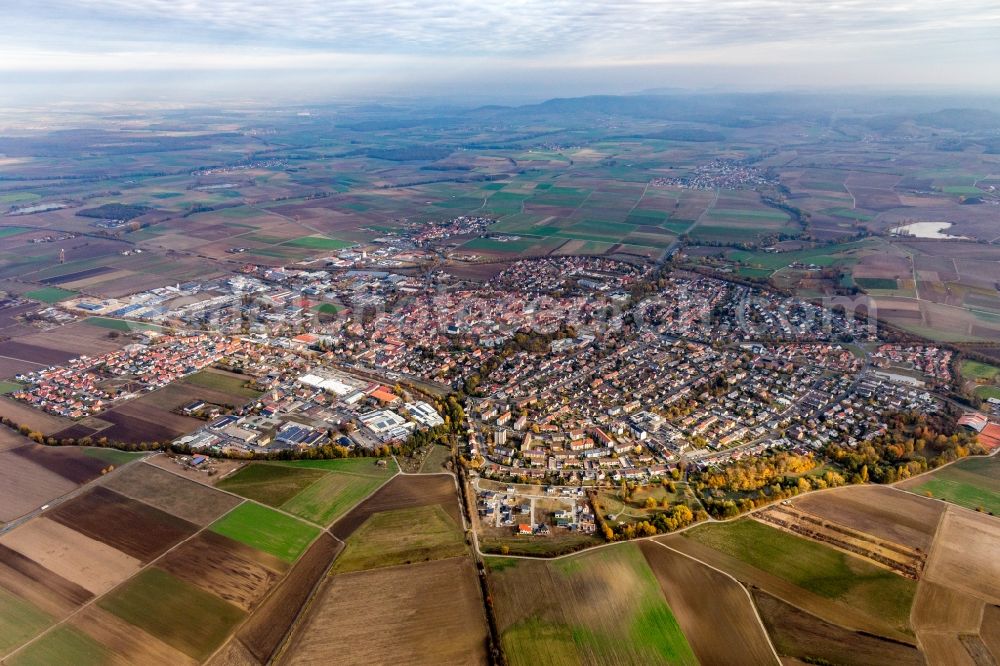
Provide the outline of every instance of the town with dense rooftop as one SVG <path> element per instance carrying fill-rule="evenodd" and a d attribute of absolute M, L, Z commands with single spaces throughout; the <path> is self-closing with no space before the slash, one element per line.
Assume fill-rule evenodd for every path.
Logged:
<path fill-rule="evenodd" d="M 826 117 L 811 98 L 650 95 L 453 111 L 359 105 L 283 110 L 144 112 L 129 121 L 97 115 L 48 119 L 66 130 L 0 132 L 0 658 L 3 664 L 512 664 L 990 664 L 1000 632 L 1000 500 L 1000 251 L 995 227 L 1000 177 L 988 116 L 910 111 L 904 123 L 859 106 L 846 116 Z M 726 122 L 684 109 L 718 107 Z"/>

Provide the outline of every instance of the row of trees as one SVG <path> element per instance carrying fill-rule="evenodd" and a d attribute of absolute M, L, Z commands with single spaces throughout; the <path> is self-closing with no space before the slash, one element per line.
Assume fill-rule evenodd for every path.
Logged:
<path fill-rule="evenodd" d="M 852 449 L 839 444 L 828 445 L 824 450 L 825 455 L 843 467 L 848 474 L 851 483 L 892 483 L 935 468 L 971 454 L 982 454 L 987 451 L 976 441 L 975 434 L 957 425 L 957 413 L 949 408 L 945 413 L 931 414 L 908 411 L 885 414 L 887 431 Z"/>
<path fill-rule="evenodd" d="M 722 468 L 692 474 L 690 478 L 707 511 L 716 518 L 729 518 L 773 502 L 788 499 L 805 492 L 849 484 L 890 483 L 902 480 L 972 454 L 982 454 L 986 451 L 976 442 L 975 435 L 957 425 L 957 413 L 949 409 L 946 413 L 896 412 L 883 415 L 888 428 L 885 432 L 854 447 L 832 442 L 823 449 L 823 455 L 837 465 L 839 470 L 826 469 L 822 474 L 811 474 L 819 465 L 813 454 L 799 455 L 788 452 L 781 452 L 766 457 L 736 461 Z"/>

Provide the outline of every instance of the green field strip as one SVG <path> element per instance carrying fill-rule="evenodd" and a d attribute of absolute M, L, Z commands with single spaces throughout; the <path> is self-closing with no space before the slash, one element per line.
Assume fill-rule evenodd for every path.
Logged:
<path fill-rule="evenodd" d="M 82 632 L 68 625 L 62 625 L 49 632 L 3 662 L 9 666 L 50 666 L 54 664 L 71 664 L 75 666 L 100 666 L 114 662 L 115 655 L 112 651 Z"/>
<path fill-rule="evenodd" d="M 247 615 L 241 609 L 190 583 L 181 580 L 158 568 L 152 567 L 144 570 L 97 602 L 98 606 L 132 624 L 196 660 L 204 661 L 218 649 L 229 635 L 233 627 Z"/>
<path fill-rule="evenodd" d="M 0 588 L 0 654 L 5 654 L 14 648 L 26 642 L 43 631 L 53 623 L 53 619 L 32 604 Z"/>
<path fill-rule="evenodd" d="M 244 502 L 211 525 L 210 529 L 214 532 L 276 556 L 290 563 L 296 561 L 319 533 L 319 528 L 263 506 L 250 502 Z"/>
<path fill-rule="evenodd" d="M 78 295 L 78 292 L 55 287 L 43 287 L 43 288 L 32 290 L 24 293 L 23 297 L 49 304 L 55 303 L 72 298 Z"/>

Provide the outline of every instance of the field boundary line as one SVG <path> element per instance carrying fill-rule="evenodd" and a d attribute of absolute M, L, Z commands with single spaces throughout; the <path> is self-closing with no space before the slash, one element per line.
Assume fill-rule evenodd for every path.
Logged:
<path fill-rule="evenodd" d="M 274 506 L 268 505 L 253 499 L 241 496 L 235 493 L 206 484 L 201 484 L 210 489 L 230 495 L 243 501 L 258 505 L 264 508 L 272 510 L 299 521 L 319 529 L 321 532 L 327 529 L 323 526 Z M 199 482 L 171 470 L 165 468 L 161 468 L 178 477 L 195 483 Z M 235 508 L 220 516 L 219 519 L 232 512 Z M 153 467 L 160 467 L 155 465 Z"/>
<path fill-rule="evenodd" d="M 284 585 L 302 556 L 300 555 L 289 567 L 276 582 L 257 602 L 256 606 L 251 610 L 246 612 L 245 617 L 237 624 L 233 628 L 223 643 L 202 663 L 208 664 L 228 645 L 234 641 L 243 642 L 239 639 L 238 634 L 245 624 L 250 621 L 258 610 Z M 302 552 L 303 555 L 320 540 L 326 531 L 322 529 Z M 342 547 L 331 560 L 330 567 L 344 549 Z M 277 649 L 274 654 L 266 663 L 273 663 L 273 657 L 277 655 Z M 328 575 L 329 567 L 321 578 L 320 582 Z M 339 541 L 334 535 L 328 535 Z"/>
<path fill-rule="evenodd" d="M 917 607 L 916 599 L 920 589 L 921 584 L 926 580 L 924 574 L 931 566 L 932 559 L 936 554 L 939 549 L 938 534 L 945 519 L 948 512 L 948 507 L 946 506 L 938 518 L 930 548 L 926 559 L 924 568 L 914 595 L 914 601 L 911 605 L 911 609 L 909 617 L 910 625 L 914 632 L 915 639 L 922 648 L 920 637 L 920 632 L 916 631 L 916 626 L 913 621 L 913 617 Z M 985 603 L 980 614 L 980 623 L 981 625 L 982 615 L 985 611 Z"/>
<path fill-rule="evenodd" d="M 186 538 L 176 543 L 158 556 L 152 559 L 129 576 L 101 594 L 95 596 L 62 619 L 48 627 L 39 634 L 16 648 L 12 651 L 0 658 L 1 663 L 20 652 L 56 629 L 65 625 L 85 610 L 124 586 L 147 570 L 154 567 L 159 562 L 175 550 L 197 537 L 203 532 L 208 530 L 209 524 L 198 529 Z M 170 646 L 185 655 L 181 649 Z"/>
<path fill-rule="evenodd" d="M 677 550 L 659 541 L 653 541 L 658 545 L 674 553 L 682 556 L 723 575 L 734 582 L 744 593 L 753 610 L 759 626 L 766 639 L 777 664 L 781 664 L 781 657 L 777 652 L 775 647 L 749 591 L 740 581 L 730 574 L 696 558 L 686 553 Z"/>
<path fill-rule="evenodd" d="M 107 473 L 99 476 L 58 497 L 51 499 L 47 504 L 48 508 L 44 510 L 40 507 L 11 521 L 0 526 L 0 535 L 5 534 L 36 518 L 43 517 L 44 513 L 58 505 L 70 500 L 99 485 L 102 480 L 107 479 L 133 464 L 138 464 L 152 455 L 144 455 L 133 460 L 128 461 L 123 465 L 114 465 L 114 469 Z M 77 448 L 100 448 L 98 447 L 73 447 Z"/>

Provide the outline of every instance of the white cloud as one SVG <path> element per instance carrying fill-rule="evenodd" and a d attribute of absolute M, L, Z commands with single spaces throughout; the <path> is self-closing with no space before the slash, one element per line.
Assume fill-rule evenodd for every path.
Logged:
<path fill-rule="evenodd" d="M 0 30 L 0 73 L 88 71 L 335 71 L 338 80 L 429 81 L 490 76 L 556 78 L 557 74 L 611 69 L 652 72 L 657 68 L 714 66 L 731 68 L 729 83 L 742 83 L 747 66 L 816 69 L 794 81 L 878 83 L 892 79 L 932 83 L 981 81 L 984 72 L 1000 63 L 1000 5 L 994 0 L 968 0 L 960 4 L 929 0 L 706 0 L 366 0 L 5 0 Z M 671 84 L 666 79 L 647 81 L 651 85 Z"/>
<path fill-rule="evenodd" d="M 485 2 L 478 0 L 156 0 L 50 0 L 40 3 L 17 0 L 6 21 L 16 39 L 18 17 L 43 20 L 53 29 L 79 27 L 77 47 L 112 40 L 194 43 L 227 39 L 296 49 L 387 53 L 489 54 L 515 56 L 561 53 L 588 53 L 623 56 L 658 55 L 692 46 L 773 43 L 807 38 L 820 48 L 831 43 L 863 43 L 867 40 L 935 39 L 959 31 L 973 30 L 1000 38 L 1000 5 L 993 1 L 969 0 L 960 4 L 929 0 L 902 2 L 898 0 L 646 0 L 520 0 Z"/>

